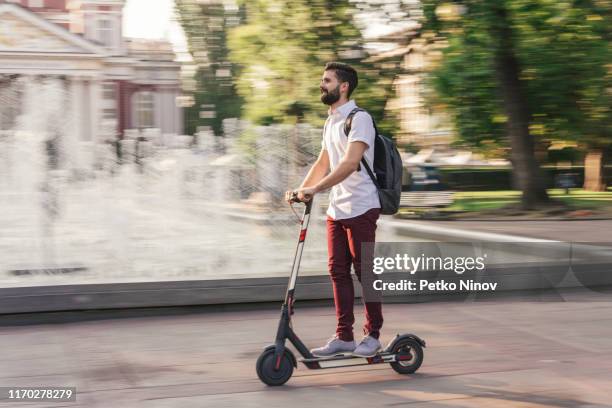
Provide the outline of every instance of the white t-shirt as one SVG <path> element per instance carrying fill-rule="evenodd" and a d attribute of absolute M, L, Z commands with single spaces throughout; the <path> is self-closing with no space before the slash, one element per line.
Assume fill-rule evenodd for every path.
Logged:
<path fill-rule="evenodd" d="M 337 108 L 335 113 L 330 113 L 325 125 L 322 143 L 322 148 L 328 151 L 331 171 L 335 168 L 345 155 L 350 142 L 358 141 L 366 143 L 368 147 L 365 151 L 364 156 L 369 166 L 373 169 L 375 132 L 371 116 L 366 112 L 359 112 L 354 115 L 349 136 L 345 135 L 344 130 L 345 121 L 351 111 L 357 107 L 356 103 L 352 100 Z M 327 214 L 335 220 L 351 218 L 361 215 L 373 208 L 381 208 L 376 187 L 364 166 L 360 162 L 360 171 L 353 172 L 344 180 L 331 188 L 329 197 L 330 201 Z"/>

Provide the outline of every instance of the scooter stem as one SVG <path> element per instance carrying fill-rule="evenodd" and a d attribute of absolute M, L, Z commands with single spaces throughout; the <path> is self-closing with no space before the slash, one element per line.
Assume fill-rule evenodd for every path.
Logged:
<path fill-rule="evenodd" d="M 314 197 L 309 200 L 310 201 L 304 203 L 305 207 L 301 221 L 301 228 L 299 238 L 297 243 L 289 282 L 285 298 L 285 305 L 292 306 L 293 300 L 293 296 L 300 265 L 304 244 L 310 219 L 310 215 L 314 199 Z"/>

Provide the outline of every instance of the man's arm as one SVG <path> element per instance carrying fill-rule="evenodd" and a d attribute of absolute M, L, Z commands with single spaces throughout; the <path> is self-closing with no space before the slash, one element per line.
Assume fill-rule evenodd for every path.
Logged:
<path fill-rule="evenodd" d="M 310 169 L 300 187 L 301 188 L 308 187 L 312 187 L 322 180 L 328 172 L 330 166 L 329 162 L 329 158 L 327 150 L 322 149 L 317 159 L 313 165 Z"/>
<path fill-rule="evenodd" d="M 307 186 L 306 184 L 298 190 L 298 195 L 301 200 L 309 201 L 314 194 L 332 187 L 346 179 L 351 174 L 358 169 L 359 164 L 368 146 L 365 142 L 357 141 L 349 143 L 347 151 L 343 158 L 330 174 L 326 176 L 313 186 Z"/>
<path fill-rule="evenodd" d="M 365 142 L 355 141 L 348 144 L 347 152 L 343 158 L 330 174 L 325 177 L 318 183 L 314 187 L 315 189 L 314 194 L 330 188 L 346 179 L 351 174 L 359 168 L 359 164 L 368 146 Z"/>
<path fill-rule="evenodd" d="M 304 180 L 297 191 L 298 191 L 298 198 L 302 201 L 308 201 L 305 196 L 300 191 L 305 188 L 311 188 L 324 178 L 328 172 L 330 167 L 329 160 L 329 156 L 327 150 L 322 149 L 317 159 L 313 165 L 308 172 Z M 285 200 L 291 203 L 292 191 L 287 191 L 285 194 Z"/>

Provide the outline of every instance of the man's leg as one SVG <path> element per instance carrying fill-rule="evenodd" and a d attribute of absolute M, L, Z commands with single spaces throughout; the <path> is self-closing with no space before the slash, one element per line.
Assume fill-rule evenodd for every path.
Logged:
<path fill-rule="evenodd" d="M 353 281 L 350 272 L 352 259 L 346 230 L 340 221 L 336 221 L 328 216 L 327 222 L 328 258 L 328 268 L 333 285 L 333 289 L 336 312 L 338 322 L 336 331 L 338 338 L 344 341 L 353 341 L 353 333 L 354 315 L 353 311 L 354 299 L 354 292 Z"/>
<path fill-rule="evenodd" d="M 343 221 L 345 226 L 347 227 L 349 246 L 356 275 L 361 283 L 362 281 L 362 270 L 372 274 L 372 259 L 370 255 L 366 259 L 362 259 L 362 243 L 371 243 L 375 242 L 376 223 L 380 213 L 380 209 L 372 209 L 360 216 Z M 364 326 L 364 334 L 378 339 L 380 335 L 380 330 L 383 324 L 382 305 L 380 301 L 371 302 L 364 298 L 365 308 L 366 322 Z M 372 282 L 372 279 L 364 279 L 365 282 Z"/>

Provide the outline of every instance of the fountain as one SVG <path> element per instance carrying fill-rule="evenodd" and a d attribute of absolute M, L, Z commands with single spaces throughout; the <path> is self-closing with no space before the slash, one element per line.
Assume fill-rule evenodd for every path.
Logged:
<path fill-rule="evenodd" d="M 0 86 L 0 252 L 0 287 L 96 283 L 139 282 L 285 276 L 290 269 L 298 227 L 296 217 L 282 200 L 284 191 L 299 184 L 320 149 L 320 130 L 307 125 L 258 127 L 236 119 L 224 121 L 224 137 L 215 137 L 210 129 L 200 129 L 195 136 L 161 134 L 159 129 L 127 130 L 119 143 L 115 142 L 114 122 L 102 122 L 100 142 L 92 146 L 83 145 L 74 129 L 75 118 L 60 110 L 69 104 L 65 83 L 59 78 L 34 79 L 21 77 Z M 327 253 L 323 212 L 317 205 L 302 265 L 303 275 L 327 275 Z M 82 160 L 93 152 L 95 160 Z M 46 273 L 18 273 L 26 270 Z"/>
<path fill-rule="evenodd" d="M 248 210 L 238 205 L 258 189 L 252 172 L 256 166 L 251 164 L 223 163 L 229 153 L 242 158 L 237 144 L 241 131 L 228 120 L 227 127 L 228 139 L 218 138 L 205 131 L 200 132 L 196 145 L 192 136 L 163 135 L 156 129 L 129 130 L 117 148 L 112 142 L 96 145 L 96 172 L 87 172 L 82 159 L 83 151 L 73 130 L 73 118 L 58 109 L 69 104 L 63 81 L 58 78 L 19 78 L 2 87 L 0 94 L 2 109 L 0 188 L 1 202 L 0 247 L 4 255 L 0 261 L 1 285 L 6 286 L 170 280 L 209 279 L 287 273 L 294 240 L 295 224 L 267 225 L 245 221 Z M 324 258 L 312 270 L 325 270 Z M 292 215 L 284 206 L 285 219 Z M 119 165 L 116 151 L 122 153 Z M 231 208 L 232 218 L 226 214 Z"/>

